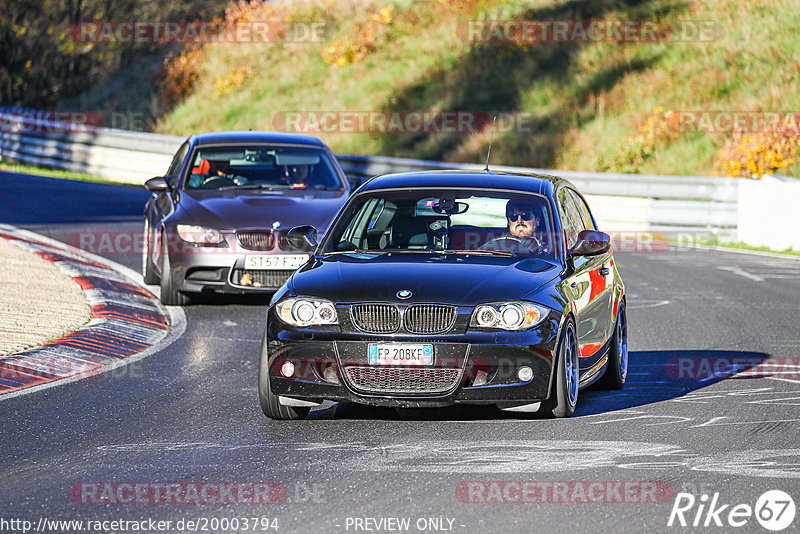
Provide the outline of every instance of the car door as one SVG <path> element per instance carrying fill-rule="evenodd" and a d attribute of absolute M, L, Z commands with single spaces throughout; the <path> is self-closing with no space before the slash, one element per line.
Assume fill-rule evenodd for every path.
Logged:
<path fill-rule="evenodd" d="M 599 308 L 598 325 L 604 330 L 604 342 L 612 335 L 614 325 L 612 320 L 614 261 L 611 249 L 606 253 L 594 257 L 598 266 L 594 275 L 593 291 L 597 292 L 602 304 Z M 598 230 L 594 219 L 584 198 L 573 189 L 567 189 L 581 217 L 584 229 L 591 230 Z"/>
<path fill-rule="evenodd" d="M 162 268 L 162 236 L 161 227 L 163 219 L 174 211 L 174 205 L 175 191 L 188 150 L 189 144 L 187 139 L 176 153 L 165 175 L 169 188 L 166 192 L 155 193 L 149 203 L 149 235 L 143 237 L 153 244 L 152 249 L 153 263 L 160 273 Z"/>
<path fill-rule="evenodd" d="M 603 355 L 600 350 L 607 339 L 610 310 L 610 278 L 606 275 L 608 259 L 608 254 L 596 256 L 573 256 L 566 261 L 573 270 L 566 280 L 567 288 L 571 293 L 573 312 L 576 318 L 576 331 L 578 339 L 579 359 L 579 366 L 582 373 L 590 372 L 596 368 L 600 369 L 599 363 Z M 594 229 L 593 221 L 585 222 L 576 201 L 575 193 L 567 187 L 561 187 L 557 194 L 557 203 L 565 238 L 567 250 L 576 244 L 579 232 L 586 229 Z"/>

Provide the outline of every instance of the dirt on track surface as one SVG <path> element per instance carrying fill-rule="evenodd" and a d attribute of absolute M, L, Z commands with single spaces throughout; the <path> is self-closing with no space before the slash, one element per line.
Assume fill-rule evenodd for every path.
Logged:
<path fill-rule="evenodd" d="M 58 338 L 79 328 L 88 322 L 91 317 L 91 309 L 85 296 L 79 285 L 52 263 L 29 251 L 23 249 L 0 237 L 0 357 L 33 347 Z"/>

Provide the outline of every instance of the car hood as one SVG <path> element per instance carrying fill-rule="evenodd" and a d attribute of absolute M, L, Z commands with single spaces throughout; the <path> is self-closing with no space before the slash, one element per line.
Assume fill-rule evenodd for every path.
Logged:
<path fill-rule="evenodd" d="M 378 255 L 362 254 L 332 255 L 316 259 L 299 270 L 292 278 L 294 294 L 326 298 L 335 302 L 382 301 L 411 303 L 432 302 L 459 305 L 473 305 L 477 303 L 518 299 L 525 297 L 560 274 L 561 266 L 555 262 L 534 258 L 448 254 L 383 254 Z M 411 290 L 413 297 L 401 301 L 396 295 L 399 290 Z"/>
<path fill-rule="evenodd" d="M 189 191 L 183 190 L 180 194 L 179 204 L 181 211 L 180 219 L 192 224 L 211 227 L 224 231 L 230 231 L 240 228 L 272 228 L 275 221 L 279 221 L 281 229 L 289 229 L 294 226 L 309 224 L 316 227 L 319 232 L 324 232 L 333 216 L 346 201 L 348 197 L 345 191 L 315 191 L 283 190 L 276 191 L 258 190 L 233 192 L 205 191 Z"/>

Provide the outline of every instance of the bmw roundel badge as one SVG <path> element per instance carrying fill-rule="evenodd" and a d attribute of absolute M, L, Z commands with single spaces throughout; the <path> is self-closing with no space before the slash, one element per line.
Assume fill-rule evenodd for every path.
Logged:
<path fill-rule="evenodd" d="M 412 291 L 405 289 L 397 292 L 396 296 L 400 299 L 404 299 L 404 300 L 409 298 L 413 295 Z"/>

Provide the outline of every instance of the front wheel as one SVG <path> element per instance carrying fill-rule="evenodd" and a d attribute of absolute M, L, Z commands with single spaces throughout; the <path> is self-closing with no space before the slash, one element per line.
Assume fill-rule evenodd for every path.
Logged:
<path fill-rule="evenodd" d="M 597 382 L 601 389 L 622 389 L 625 383 L 628 369 L 628 347 L 627 322 L 624 304 L 620 304 L 614 333 L 611 340 L 606 371 L 602 378 Z"/>
<path fill-rule="evenodd" d="M 283 406 L 279 401 L 279 397 L 271 391 L 269 372 L 270 361 L 269 356 L 266 335 L 262 341 L 260 357 L 258 380 L 258 385 L 259 399 L 262 411 L 268 418 L 279 420 L 294 420 L 305 419 L 311 408 L 301 407 Z"/>
<path fill-rule="evenodd" d="M 557 360 L 555 364 L 555 374 L 550 396 L 546 401 L 542 402 L 539 413 L 547 417 L 567 418 L 573 415 L 577 403 L 579 386 L 579 375 L 577 341 L 575 333 L 575 328 L 570 318 L 565 325 L 557 354 Z"/>

